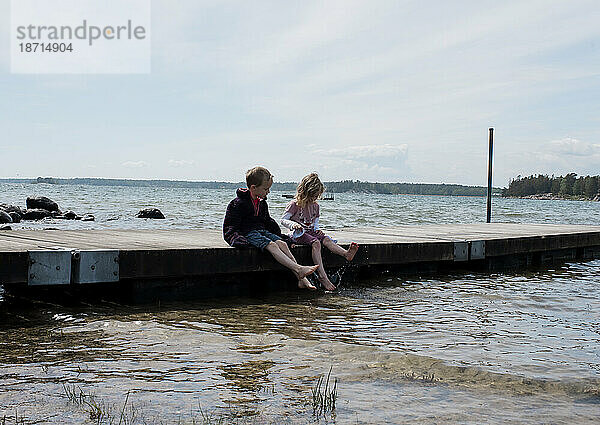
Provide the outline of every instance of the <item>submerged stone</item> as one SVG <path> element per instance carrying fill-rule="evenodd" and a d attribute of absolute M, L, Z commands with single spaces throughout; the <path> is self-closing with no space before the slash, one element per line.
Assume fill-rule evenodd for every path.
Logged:
<path fill-rule="evenodd" d="M 68 211 L 67 211 L 63 214 L 64 218 L 69 220 L 73 220 L 77 219 L 77 214 L 70 210 Z"/>
<path fill-rule="evenodd" d="M 52 212 L 49 211 L 45 209 L 29 209 L 27 210 L 26 210 L 22 218 L 24 220 L 39 220 L 47 217 L 51 217 L 53 216 Z"/>
<path fill-rule="evenodd" d="M 13 223 L 19 223 L 21 220 L 21 216 L 19 213 L 12 211 L 8 213 L 12 219 Z"/>
<path fill-rule="evenodd" d="M 22 216 L 24 212 L 23 211 L 19 206 L 16 206 L 8 204 L 0 204 L 0 210 L 10 214 L 12 212 L 14 212 Z"/>
<path fill-rule="evenodd" d="M 0 224 L 8 223 L 12 223 L 13 221 L 12 217 L 6 212 L 2 210 L 0 210 Z"/>
<path fill-rule="evenodd" d="M 161 211 L 159 209 L 155 208 L 145 208 L 147 209 L 140 210 L 137 215 L 136 217 L 139 218 L 162 219 L 165 219 L 165 217 Z"/>

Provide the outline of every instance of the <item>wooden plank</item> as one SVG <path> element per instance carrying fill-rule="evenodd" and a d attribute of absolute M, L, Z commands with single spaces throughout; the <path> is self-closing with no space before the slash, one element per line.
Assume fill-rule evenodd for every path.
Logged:
<path fill-rule="evenodd" d="M 283 269 L 271 257 L 255 249 L 238 250 L 230 247 L 223 241 L 221 229 L 125 230 L 106 229 L 102 230 L 21 230 L 0 232 L 0 283 L 22 283 L 27 281 L 27 251 L 60 247 L 84 250 L 103 249 L 120 251 L 121 278 L 140 279 L 222 274 Z M 362 246 L 354 262 L 359 265 L 372 265 L 403 264 L 425 262 L 452 262 L 454 242 L 486 240 L 485 253 L 487 258 L 541 252 L 549 252 L 564 249 L 600 247 L 600 226 L 496 223 L 438 225 L 406 226 L 351 229 L 337 229 L 327 233 L 342 243 L 357 242 Z M 306 247 L 297 247 L 294 252 L 305 264 L 310 262 L 310 249 Z M 327 265 L 341 263 L 340 258 L 325 253 Z"/>
<path fill-rule="evenodd" d="M 78 230 L 58 231 L 54 230 L 42 231 L 10 231 L 0 232 L 0 252 L 19 252 L 25 247 L 32 249 L 55 246 L 84 249 L 164 249 L 223 248 L 227 247 L 219 230 L 188 230 L 184 229 L 168 230 Z M 328 233 L 342 242 L 354 241 L 365 243 L 420 243 L 446 241 L 507 239 L 529 237 L 541 237 L 575 233 L 579 234 L 600 232 L 600 226 L 497 224 L 493 225 L 479 223 L 468 225 L 440 225 L 406 226 L 390 228 L 340 229 Z"/>

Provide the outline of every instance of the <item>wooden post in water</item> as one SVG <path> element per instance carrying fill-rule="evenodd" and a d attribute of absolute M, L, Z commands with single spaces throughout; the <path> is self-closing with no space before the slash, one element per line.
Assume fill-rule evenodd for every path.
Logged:
<path fill-rule="evenodd" d="M 489 127 L 489 147 L 488 170 L 488 176 L 487 199 L 487 223 L 491 223 L 491 208 L 492 186 L 492 168 L 493 146 L 493 135 L 494 129 Z"/>

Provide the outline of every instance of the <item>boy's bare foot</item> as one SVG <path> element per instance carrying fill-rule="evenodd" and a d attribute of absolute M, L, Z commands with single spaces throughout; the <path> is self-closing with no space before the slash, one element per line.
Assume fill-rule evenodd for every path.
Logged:
<path fill-rule="evenodd" d="M 295 273 L 298 279 L 301 280 L 307 276 L 313 273 L 317 270 L 319 266 L 317 265 L 313 265 L 315 266 L 300 266 L 300 269 L 297 271 Z"/>
<path fill-rule="evenodd" d="M 337 288 L 336 287 L 329 279 L 327 275 L 323 276 L 319 276 L 318 278 L 321 283 L 325 289 L 325 290 L 329 291 L 333 291 Z"/>
<path fill-rule="evenodd" d="M 344 256 L 348 261 L 352 261 L 352 260 L 354 257 L 358 250 L 359 246 L 357 243 L 353 242 L 352 242 L 349 247 L 345 255 Z"/>
<path fill-rule="evenodd" d="M 310 283 L 306 277 L 303 278 L 298 280 L 298 288 L 304 289 L 315 290 L 317 289 L 314 285 Z"/>

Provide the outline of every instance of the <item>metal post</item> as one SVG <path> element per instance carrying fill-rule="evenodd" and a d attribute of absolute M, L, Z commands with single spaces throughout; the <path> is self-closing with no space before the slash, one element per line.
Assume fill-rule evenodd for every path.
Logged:
<path fill-rule="evenodd" d="M 491 223 L 491 208 L 492 186 L 492 169 L 493 147 L 493 135 L 494 129 L 489 127 L 489 147 L 488 170 L 488 176 L 487 199 L 487 223 Z"/>

